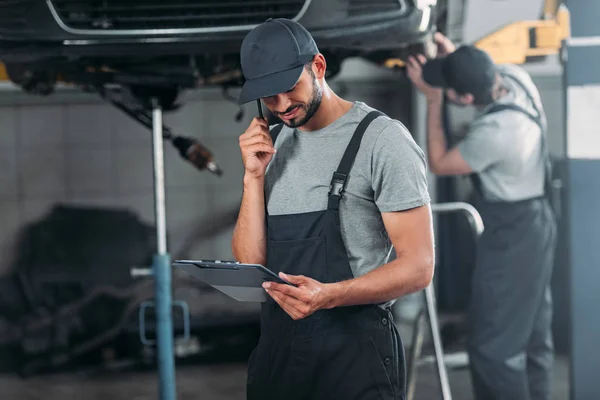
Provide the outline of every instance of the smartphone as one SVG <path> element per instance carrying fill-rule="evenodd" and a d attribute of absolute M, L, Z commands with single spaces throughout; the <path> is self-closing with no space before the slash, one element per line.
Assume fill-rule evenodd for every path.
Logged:
<path fill-rule="evenodd" d="M 264 116 L 262 108 L 262 104 L 260 99 L 258 99 L 257 101 L 256 99 L 258 111 L 259 115 L 259 118 L 264 119 Z"/>

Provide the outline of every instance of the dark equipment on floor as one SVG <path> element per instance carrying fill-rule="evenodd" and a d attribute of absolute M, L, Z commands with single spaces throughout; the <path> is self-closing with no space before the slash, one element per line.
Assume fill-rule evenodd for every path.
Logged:
<path fill-rule="evenodd" d="M 147 284 L 134 286 L 128 269 L 133 265 L 148 265 L 155 245 L 152 227 L 140 221 L 136 215 L 126 210 L 115 210 L 57 205 L 43 219 L 28 226 L 21 235 L 13 273 L 0 280 L 0 317 L 9 322 L 4 329 L 0 329 L 0 346 L 18 342 L 18 365 L 13 365 L 23 376 L 63 366 L 79 356 L 97 348 L 116 336 L 135 314 L 140 302 L 152 296 L 152 288 Z"/>

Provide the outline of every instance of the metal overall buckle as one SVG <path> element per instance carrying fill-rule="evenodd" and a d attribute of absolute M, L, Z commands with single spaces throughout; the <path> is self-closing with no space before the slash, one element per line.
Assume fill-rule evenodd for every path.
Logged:
<path fill-rule="evenodd" d="M 329 189 L 329 194 L 332 195 L 341 197 L 342 194 L 345 190 L 347 179 L 347 175 L 339 172 L 335 172 L 332 178 Z"/>

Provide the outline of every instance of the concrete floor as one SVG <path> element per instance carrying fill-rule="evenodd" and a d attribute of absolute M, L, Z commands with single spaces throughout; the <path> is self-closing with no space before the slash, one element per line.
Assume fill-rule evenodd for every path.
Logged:
<path fill-rule="evenodd" d="M 23 380 L 17 377 L 0 376 L 0 399 L 5 400 L 142 400 L 158 399 L 157 372 L 128 372 L 126 373 L 104 373 L 100 374 L 78 373 L 46 375 Z M 177 368 L 177 388 L 179 400 L 245 400 L 246 365 L 242 363 L 222 363 L 202 366 L 183 366 Z M 435 371 L 431 365 L 423 365 L 419 370 L 416 399 L 428 400 L 441 398 L 437 383 Z M 467 369 L 448 371 L 454 400 L 471 400 L 470 383 Z M 558 357 L 556 365 L 556 375 L 553 400 L 568 400 L 568 366 L 566 358 Z"/>

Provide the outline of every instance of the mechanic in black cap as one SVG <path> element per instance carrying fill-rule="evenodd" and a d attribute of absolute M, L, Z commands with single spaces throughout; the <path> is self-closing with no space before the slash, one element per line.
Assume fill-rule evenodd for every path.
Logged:
<path fill-rule="evenodd" d="M 239 262 L 264 264 L 294 285 L 264 283 L 268 301 L 261 305 L 261 338 L 249 361 L 247 387 L 247 399 L 312 399 L 405 399 L 405 360 L 403 346 L 389 308 L 398 297 L 423 289 L 429 284 L 433 274 L 434 254 L 425 157 L 404 126 L 361 102 L 346 101 L 335 94 L 325 81 L 326 61 L 308 31 L 296 22 L 284 19 L 273 19 L 257 27 L 246 36 L 241 47 L 241 63 L 246 80 L 239 102 L 262 101 L 283 123 L 271 127 L 264 118 L 255 118 L 239 140 L 245 170 L 242 202 L 232 241 L 233 254 Z"/>
<path fill-rule="evenodd" d="M 407 75 L 427 99 L 428 162 L 431 169 L 437 175 L 468 175 L 473 178 L 476 206 L 482 217 L 486 229 L 478 242 L 468 317 L 468 352 L 476 400 L 549 400 L 553 366 L 553 343 L 551 329 L 552 310 L 550 284 L 553 266 L 556 237 L 556 223 L 553 211 L 547 198 L 551 177 L 550 162 L 546 147 L 546 120 L 539 93 L 528 74 L 516 65 L 496 65 L 487 53 L 472 46 L 456 47 L 439 32 L 436 36 L 441 55 L 436 59 L 427 61 L 422 55 L 409 58 L 407 65 Z M 477 113 L 465 136 L 453 147 L 447 146 L 444 134 L 443 111 L 444 98 L 459 106 L 475 105 Z"/>

